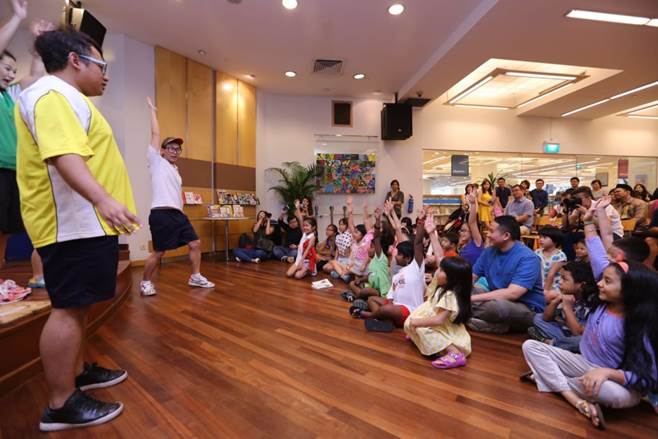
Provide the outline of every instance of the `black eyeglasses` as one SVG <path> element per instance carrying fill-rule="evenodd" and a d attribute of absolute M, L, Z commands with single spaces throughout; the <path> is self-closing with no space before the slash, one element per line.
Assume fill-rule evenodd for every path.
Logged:
<path fill-rule="evenodd" d="M 166 146 L 165 149 L 166 150 L 171 153 L 175 153 L 179 154 L 182 152 L 182 148 L 178 147 Z"/>

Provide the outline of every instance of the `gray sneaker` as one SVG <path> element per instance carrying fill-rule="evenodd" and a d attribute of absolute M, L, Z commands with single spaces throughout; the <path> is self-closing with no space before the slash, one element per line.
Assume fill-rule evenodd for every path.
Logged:
<path fill-rule="evenodd" d="M 472 330 L 478 332 L 497 334 L 504 334 L 509 332 L 510 328 L 509 324 L 501 323 L 491 323 L 481 319 L 475 318 L 471 318 L 467 323 L 467 327 Z"/>
<path fill-rule="evenodd" d="M 188 285 L 197 287 L 206 288 L 212 288 L 216 285 L 201 275 L 196 276 L 198 277 L 192 276 L 191 275 L 188 281 Z"/>

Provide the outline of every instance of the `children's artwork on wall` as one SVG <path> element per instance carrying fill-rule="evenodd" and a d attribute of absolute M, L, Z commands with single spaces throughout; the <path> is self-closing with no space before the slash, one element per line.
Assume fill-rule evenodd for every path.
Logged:
<path fill-rule="evenodd" d="M 316 156 L 316 163 L 318 167 L 318 183 L 321 193 L 375 193 L 375 181 L 376 157 L 374 153 L 370 154 L 356 154 L 318 153 Z"/>

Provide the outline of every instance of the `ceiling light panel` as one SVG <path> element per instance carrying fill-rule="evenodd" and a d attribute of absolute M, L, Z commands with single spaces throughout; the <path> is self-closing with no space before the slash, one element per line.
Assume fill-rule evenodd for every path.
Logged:
<path fill-rule="evenodd" d="M 652 19 L 648 17 L 643 17 L 600 12 L 574 9 L 565 15 L 569 18 L 571 18 L 607 22 L 634 25 L 647 25 Z"/>

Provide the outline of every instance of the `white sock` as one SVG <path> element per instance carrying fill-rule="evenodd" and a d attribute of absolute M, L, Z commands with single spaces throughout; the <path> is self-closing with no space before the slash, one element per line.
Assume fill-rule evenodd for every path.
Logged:
<path fill-rule="evenodd" d="M 202 277 L 200 273 L 193 273 L 191 277 L 196 280 L 198 280 Z"/>

